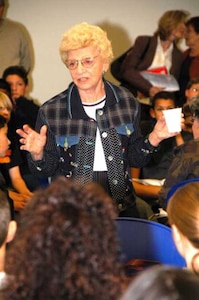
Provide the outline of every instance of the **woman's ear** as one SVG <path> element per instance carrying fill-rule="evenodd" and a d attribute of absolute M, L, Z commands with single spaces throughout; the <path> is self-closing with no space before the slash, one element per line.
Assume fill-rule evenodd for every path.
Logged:
<path fill-rule="evenodd" d="M 13 221 L 10 221 L 8 228 L 7 238 L 6 239 L 6 243 L 7 243 L 11 242 L 14 238 L 17 228 L 17 224 L 16 221 L 12 220 Z"/>

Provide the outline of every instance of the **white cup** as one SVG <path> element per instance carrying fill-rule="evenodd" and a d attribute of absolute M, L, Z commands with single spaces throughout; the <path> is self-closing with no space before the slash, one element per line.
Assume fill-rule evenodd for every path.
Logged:
<path fill-rule="evenodd" d="M 165 118 L 166 124 L 169 132 L 171 133 L 180 132 L 181 130 L 181 118 L 182 108 L 180 107 L 181 108 L 176 108 L 165 110 L 163 110 L 163 114 Z"/>

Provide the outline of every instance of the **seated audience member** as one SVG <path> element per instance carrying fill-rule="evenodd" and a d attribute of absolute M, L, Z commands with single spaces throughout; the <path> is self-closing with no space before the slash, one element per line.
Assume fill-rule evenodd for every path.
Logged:
<path fill-rule="evenodd" d="M 188 83 L 186 87 L 185 94 L 186 100 L 186 104 L 189 104 L 194 97 L 199 96 L 199 77 L 194 77 L 196 78 L 191 79 Z"/>
<path fill-rule="evenodd" d="M 135 41 L 133 48 L 125 58 L 121 68 L 121 76 L 127 87 L 132 91 L 134 95 L 140 97 L 140 93 L 144 97 L 153 97 L 158 92 L 162 91 L 164 87 L 153 86 L 150 82 L 143 78 L 139 71 L 142 71 L 161 68 L 166 70 L 164 71 L 173 75 L 178 81 L 178 78 L 182 61 L 182 53 L 177 44 L 184 36 L 185 30 L 185 22 L 188 16 L 187 12 L 180 10 L 168 10 L 160 18 L 158 24 L 158 28 L 153 36 L 139 36 Z"/>
<path fill-rule="evenodd" d="M 117 214 L 116 209 L 111 198 L 106 194 L 102 187 L 95 183 L 86 184 L 83 186 L 64 177 L 59 177 L 53 181 L 47 189 L 36 191 L 30 201 L 22 212 L 15 239 L 8 251 L 6 270 L 8 274 L 14 275 L 14 280 L 8 290 L 5 299 L 27 299 L 31 300 L 56 299 L 63 300 L 68 299 L 75 300 L 80 299 L 111 300 L 118 299 L 126 287 L 127 282 L 121 262 L 120 252 L 117 234 L 114 220 Z"/>
<path fill-rule="evenodd" d="M 199 275 L 199 212 L 199 199 L 198 195 L 199 185 L 199 181 L 197 182 L 191 182 L 176 190 L 176 191 L 170 198 L 168 202 L 167 210 L 169 223 L 171 226 L 173 233 L 174 240 L 177 248 L 179 252 L 185 259 L 187 264 L 187 268 Z"/>
<path fill-rule="evenodd" d="M 10 207 L 8 202 L 7 195 L 5 192 L 0 189 L 0 221 L 1 219 L 0 226 L 0 299 L 2 299 L 1 296 L 1 292 L 6 288 L 9 283 L 10 280 L 12 280 L 12 277 L 5 273 L 5 267 L 6 249 L 6 245 L 13 240 L 16 230 L 17 226 L 16 225 L 16 221 L 12 220 L 11 218 L 11 214 Z"/>
<path fill-rule="evenodd" d="M 183 105 L 186 101 L 186 97 L 185 92 L 187 85 L 190 80 L 194 78 L 199 77 L 199 16 L 197 16 L 189 19 L 186 23 L 186 28 L 185 39 L 186 45 L 189 48 L 185 50 L 183 54 L 183 62 L 181 67 L 180 78 L 179 76 L 180 91 L 179 95 L 180 101 L 180 106 L 184 106 Z"/>
<path fill-rule="evenodd" d="M 11 101 L 7 95 L 1 92 L 0 93 L 0 113 L 6 120 L 8 124 L 8 137 L 11 142 L 11 144 L 7 152 L 4 156 L 0 158 L 0 169 L 5 179 L 7 188 L 8 188 L 9 196 L 13 199 L 14 203 L 14 207 L 16 211 L 23 209 L 27 201 L 28 201 L 32 194 L 26 185 L 26 184 L 21 175 L 20 166 L 23 162 L 19 145 L 16 132 L 15 133 L 16 128 L 10 127 L 9 125 L 11 117 L 12 105 Z"/>
<path fill-rule="evenodd" d="M 140 197 L 148 202 L 153 206 L 158 198 L 158 194 L 161 188 L 162 183 L 165 178 L 167 174 L 168 169 L 173 159 L 173 152 L 175 147 L 184 143 L 184 140 L 188 140 L 192 138 L 192 134 L 189 135 L 183 131 L 175 136 L 168 139 L 164 140 L 160 143 L 160 147 L 159 152 L 153 153 L 151 161 L 144 167 L 140 169 L 136 168 L 131 168 L 132 181 L 136 194 Z M 175 103 L 176 99 L 173 93 L 165 91 L 163 91 L 156 94 L 152 99 L 152 104 L 150 110 L 150 121 L 141 121 L 141 129 L 144 136 L 146 136 L 153 128 L 158 119 L 162 117 L 163 111 L 164 110 L 175 108 L 176 104 Z M 152 185 L 146 185 L 135 180 L 139 178 L 140 179 L 155 179 Z"/>
<path fill-rule="evenodd" d="M 176 147 L 173 160 L 169 168 L 164 184 L 161 189 L 159 193 L 159 201 L 163 208 L 166 208 L 166 203 L 167 195 L 172 186 L 178 183 L 187 179 L 199 177 L 199 96 L 194 99 L 195 100 L 190 102 L 189 106 L 192 113 L 193 119 L 192 130 L 194 139 L 189 141 L 178 147 Z"/>
<path fill-rule="evenodd" d="M 123 296 L 120 300 L 189 300 L 187 299 L 195 300 L 199 300 L 199 277 L 189 271 L 184 269 L 176 268 L 169 266 L 156 266 L 142 272 L 134 279 L 125 292 Z"/>
<path fill-rule="evenodd" d="M 8 129 L 6 119 L 2 116 L 0 114 L 0 157 L 4 157 L 8 149 L 10 144 L 10 140 L 8 139 L 7 134 Z M 6 185 L 5 180 L 0 170 L 0 189 L 8 194 Z M 9 196 L 7 197 L 10 205 L 10 209 L 12 214 L 12 219 L 14 219 L 14 210 L 13 201 Z"/>
<path fill-rule="evenodd" d="M 11 90 L 11 96 L 13 103 L 14 110 L 13 115 L 14 122 L 15 128 L 22 128 L 24 124 L 28 124 L 30 127 L 35 128 L 35 125 L 39 108 L 39 106 L 34 101 L 29 99 L 25 97 L 28 91 L 28 80 L 27 73 L 23 67 L 19 66 L 11 66 L 4 70 L 3 77 L 10 86 Z M 23 160 L 23 164 L 20 165 L 20 170 L 23 177 L 29 189 L 33 191 L 40 186 L 40 182 L 37 177 L 32 175 L 29 169 L 26 156 L 28 154 L 24 151 L 21 151 Z"/>
<path fill-rule="evenodd" d="M 13 102 L 15 114 L 17 128 L 21 128 L 24 124 L 27 124 L 33 128 L 35 128 L 35 125 L 39 108 L 39 105 L 38 105 L 32 100 L 26 98 L 25 95 L 27 94 L 28 90 L 28 75 L 26 71 L 23 67 L 19 66 L 11 66 L 4 70 L 3 74 L 3 78 L 5 81 L 9 83 L 11 90 L 11 97 Z"/>
<path fill-rule="evenodd" d="M 196 97 L 199 96 L 199 77 L 198 77 L 191 79 L 188 83 L 185 92 L 186 101 L 183 106 L 183 110 L 185 122 L 185 126 L 184 130 L 192 133 L 192 115 L 189 107 L 189 103 Z"/>

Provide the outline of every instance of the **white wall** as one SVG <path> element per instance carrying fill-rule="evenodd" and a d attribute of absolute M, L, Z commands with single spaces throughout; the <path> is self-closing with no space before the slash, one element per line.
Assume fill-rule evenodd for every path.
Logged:
<path fill-rule="evenodd" d="M 31 37 L 34 50 L 34 64 L 32 74 L 32 89 L 29 96 L 38 100 L 42 103 L 61 91 L 65 89 L 70 82 L 70 76 L 67 69 L 61 61 L 58 49 L 62 35 L 66 30 L 75 24 L 84 21 L 90 23 L 99 25 L 107 31 L 108 35 L 112 42 L 115 57 L 128 48 L 133 42 L 137 35 L 144 34 L 152 34 L 156 28 L 157 21 L 164 11 L 172 9 L 184 9 L 189 11 L 192 16 L 199 15 L 199 0 L 99 0 L 9 0 L 9 7 L 7 13 L 7 17 L 20 22 L 25 25 Z M 110 74 L 106 74 L 108 79 L 113 79 Z"/>

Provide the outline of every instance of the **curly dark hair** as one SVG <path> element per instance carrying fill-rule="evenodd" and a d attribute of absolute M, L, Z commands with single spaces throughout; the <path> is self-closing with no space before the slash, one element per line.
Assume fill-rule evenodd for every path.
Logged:
<path fill-rule="evenodd" d="M 117 214 L 112 200 L 98 184 L 92 183 L 86 185 L 82 187 L 72 180 L 61 177 L 52 182 L 46 190 L 38 190 L 34 195 L 22 213 L 19 222 L 16 238 L 7 253 L 6 269 L 7 273 L 15 275 L 15 277 L 5 296 L 5 299 L 20 300 L 26 299 L 33 300 L 56 299 L 63 300 L 101 299 L 99 300 L 118 299 L 126 285 L 126 280 L 121 262 L 119 246 L 114 219 Z"/>

